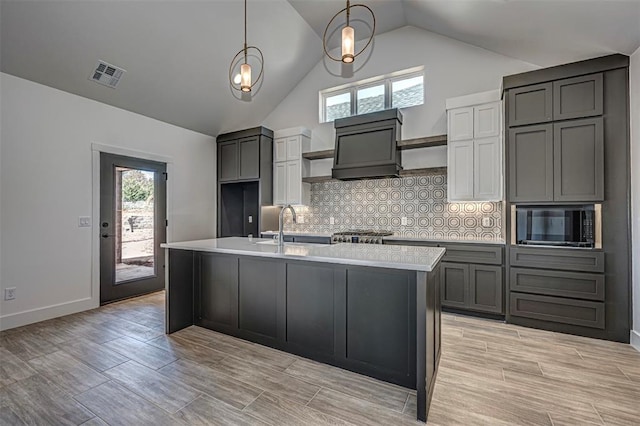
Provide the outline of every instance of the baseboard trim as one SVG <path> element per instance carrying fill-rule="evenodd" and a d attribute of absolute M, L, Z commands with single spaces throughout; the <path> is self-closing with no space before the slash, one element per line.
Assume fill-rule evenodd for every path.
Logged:
<path fill-rule="evenodd" d="M 100 305 L 91 299 L 93 298 L 86 298 L 77 300 L 25 311 L 7 315 L 0 316 L 0 331 L 14 328 L 42 321 L 83 311 L 96 308 Z"/>
<path fill-rule="evenodd" d="M 640 352 L 640 333 L 639 331 L 631 330 L 630 343 L 632 347 L 633 347 Z"/>

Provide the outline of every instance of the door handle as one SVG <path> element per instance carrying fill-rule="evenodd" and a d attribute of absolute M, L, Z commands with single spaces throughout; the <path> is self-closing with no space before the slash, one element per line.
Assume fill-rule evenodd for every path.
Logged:
<path fill-rule="evenodd" d="M 102 235 L 101 234 L 102 238 L 115 237 L 115 235 L 113 234 L 105 234 L 107 233 L 103 234 Z"/>

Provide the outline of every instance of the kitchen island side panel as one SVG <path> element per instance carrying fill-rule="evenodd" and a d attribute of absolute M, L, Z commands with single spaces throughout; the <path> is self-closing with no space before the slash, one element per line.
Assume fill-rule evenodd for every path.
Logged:
<path fill-rule="evenodd" d="M 166 250 L 165 255 L 165 264 L 168 269 L 165 274 L 165 285 L 166 295 L 165 304 L 166 308 L 165 317 L 165 328 L 167 334 L 173 333 L 194 324 L 194 303 L 195 261 L 195 253 L 191 251 L 179 250 Z"/>

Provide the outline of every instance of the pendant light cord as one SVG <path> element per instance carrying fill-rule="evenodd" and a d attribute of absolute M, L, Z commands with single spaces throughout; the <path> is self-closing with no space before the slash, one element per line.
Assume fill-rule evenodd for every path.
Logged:
<path fill-rule="evenodd" d="M 244 49 L 245 65 L 247 62 L 247 0 L 245 0 L 244 3 Z"/>
<path fill-rule="evenodd" d="M 350 0 L 347 0 L 346 15 L 347 18 L 346 23 L 348 27 L 350 24 Z"/>

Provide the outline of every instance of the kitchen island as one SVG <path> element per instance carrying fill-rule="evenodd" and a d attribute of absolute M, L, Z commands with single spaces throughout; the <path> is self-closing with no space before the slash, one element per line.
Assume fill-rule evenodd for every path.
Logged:
<path fill-rule="evenodd" d="M 163 244 L 166 249 L 167 333 L 171 333 L 194 324 L 413 389 L 417 389 L 418 419 L 426 422 L 440 354 L 440 323 L 439 262 L 445 252 L 444 248 L 353 244 L 307 244 L 287 243 L 281 248 L 272 240 L 232 237 Z"/>

